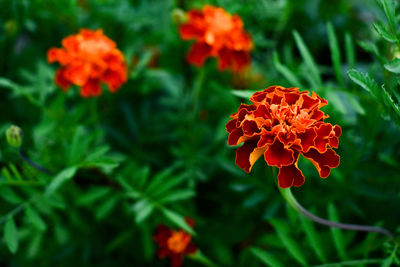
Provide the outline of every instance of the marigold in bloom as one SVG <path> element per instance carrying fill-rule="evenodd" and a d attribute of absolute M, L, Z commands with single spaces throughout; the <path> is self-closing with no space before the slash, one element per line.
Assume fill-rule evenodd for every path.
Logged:
<path fill-rule="evenodd" d="M 157 257 L 162 258 L 169 257 L 171 261 L 171 267 L 178 267 L 183 265 L 183 259 L 185 254 L 194 254 L 197 250 L 197 246 L 191 242 L 191 235 L 182 230 L 177 231 L 173 230 L 162 224 L 157 227 L 157 228 L 153 236 L 154 241 L 158 244 L 159 248 L 157 251 Z M 190 218 L 185 218 L 186 222 L 192 227 L 194 226 L 194 220 Z"/>
<path fill-rule="evenodd" d="M 62 44 L 63 48 L 52 48 L 48 50 L 47 58 L 49 63 L 58 62 L 62 67 L 56 73 L 54 82 L 64 90 L 66 90 L 72 85 L 76 85 L 80 87 L 80 92 L 83 97 L 99 96 L 102 92 L 101 85 L 102 83 L 106 84 L 111 92 L 116 92 L 127 79 L 127 69 L 124 57 L 122 53 L 116 46 L 115 42 L 103 35 L 103 31 L 100 29 L 95 31 L 88 29 L 81 29 L 78 34 L 68 36 L 62 40 Z"/>
<path fill-rule="evenodd" d="M 219 70 L 229 69 L 238 72 L 250 64 L 250 57 L 249 52 L 253 46 L 252 40 L 247 32 L 243 28 L 243 20 L 238 16 L 229 14 L 222 8 L 206 5 L 200 10 L 192 10 L 187 13 L 188 21 L 179 27 L 180 35 L 183 40 L 195 40 L 196 42 L 191 48 L 187 56 L 187 60 L 192 64 L 198 66 L 202 66 L 207 58 L 212 57 L 217 57 Z"/>
<path fill-rule="evenodd" d="M 262 154 L 268 165 L 279 167 L 278 183 L 281 188 L 287 188 L 293 186 L 301 186 L 305 179 L 297 164 L 300 153 L 312 162 L 323 179 L 330 175 L 330 169 L 339 166 L 340 158 L 332 148 L 337 148 L 339 144 L 339 138 L 342 132 L 340 126 L 323 122 L 328 116 L 319 109 L 327 104 L 327 101 L 313 92 L 311 97 L 308 91 L 300 92 L 298 88 L 286 88 L 279 86 L 272 86 L 263 91 L 254 93 L 250 98 L 252 105 L 241 104 L 238 111 L 231 115 L 231 120 L 225 125 L 229 135 L 228 144 L 233 146 L 244 143 L 236 152 L 236 164 L 247 172 L 250 172 L 253 165 Z"/>

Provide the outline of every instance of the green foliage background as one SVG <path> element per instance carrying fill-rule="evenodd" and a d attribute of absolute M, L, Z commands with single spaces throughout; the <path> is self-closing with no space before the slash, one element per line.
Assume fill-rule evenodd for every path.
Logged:
<path fill-rule="evenodd" d="M 305 160 L 299 163 L 306 177 L 306 184 L 293 190 L 301 203 L 319 216 L 350 223 L 382 226 L 396 232 L 399 226 L 400 168 L 399 98 L 400 49 L 398 5 L 390 0 L 338 0 L 334 1 L 310 0 L 176 0 L 79 0 L 29 0 L 14 1 L 0 0 L 0 133 L 3 137 L 0 141 L 0 227 L 4 234 L 0 244 L 0 265 L 12 266 L 168 266 L 168 261 L 156 259 L 152 233 L 159 222 L 192 231 L 183 221 L 184 215 L 196 219 L 194 241 L 205 256 L 220 266 L 315 266 L 332 262 L 355 261 L 356 267 L 367 263 L 389 266 L 399 263 L 397 245 L 383 236 L 332 229 L 312 223 L 289 208 L 279 194 L 271 171 L 261 158 L 249 175 L 235 165 L 235 148 L 228 147 L 225 126 L 230 114 L 255 91 L 272 85 L 293 86 L 316 92 L 330 102 L 323 110 L 331 116 L 327 121 L 341 126 L 343 131 L 338 152 L 342 164 L 326 179 L 321 179 L 311 163 Z M 106 35 L 113 39 L 124 53 L 129 65 L 129 81 L 115 94 L 105 93 L 97 99 L 82 99 L 75 88 L 64 94 L 52 83 L 56 67 L 46 63 L 46 51 L 51 47 L 59 47 L 64 36 L 78 32 L 80 28 L 103 28 Z M 255 49 L 252 53 L 252 66 L 247 77 L 217 71 L 215 60 L 210 60 L 200 69 L 188 65 L 184 59 L 190 44 L 181 40 L 170 14 L 174 8 L 191 9 L 206 4 L 218 5 L 241 16 L 254 41 Z M 43 174 L 24 162 L 16 149 L 8 146 L 4 134 L 11 123 L 20 126 L 24 132 L 22 150 L 34 161 L 49 169 L 53 174 Z M 203 266 L 197 259 L 185 259 L 185 266 Z M 157 56 L 157 65 L 149 67 L 149 62 Z"/>

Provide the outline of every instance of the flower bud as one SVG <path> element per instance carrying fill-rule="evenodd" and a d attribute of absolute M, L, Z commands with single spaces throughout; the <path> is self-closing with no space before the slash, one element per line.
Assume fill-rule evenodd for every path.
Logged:
<path fill-rule="evenodd" d="M 9 127 L 6 132 L 6 138 L 9 144 L 10 145 L 17 148 L 21 146 L 22 142 L 23 132 L 21 128 L 17 126 L 13 125 Z"/>
<path fill-rule="evenodd" d="M 13 37 L 18 33 L 19 27 L 17 21 L 13 20 L 9 20 L 5 22 L 3 26 L 4 28 L 5 33 L 9 36 Z"/>
<path fill-rule="evenodd" d="M 182 9 L 177 8 L 173 9 L 173 10 L 171 14 L 172 18 L 172 19 L 175 24 L 180 25 L 185 23 L 189 20 L 188 19 L 186 14 Z"/>

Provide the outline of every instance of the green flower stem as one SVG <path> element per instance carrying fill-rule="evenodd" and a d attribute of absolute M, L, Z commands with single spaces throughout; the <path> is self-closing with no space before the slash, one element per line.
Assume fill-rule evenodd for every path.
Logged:
<path fill-rule="evenodd" d="M 351 224 L 346 224 L 327 220 L 319 217 L 313 214 L 300 205 L 295 198 L 292 193 L 290 188 L 285 189 L 278 187 L 283 197 L 289 205 L 309 219 L 316 222 L 330 227 L 334 227 L 349 230 L 369 232 L 374 232 L 382 234 L 394 239 L 394 235 L 389 231 L 385 229 L 380 227 Z"/>
<path fill-rule="evenodd" d="M 219 267 L 218 265 L 213 262 L 208 258 L 200 251 L 195 252 L 197 253 L 187 256 L 193 260 L 201 263 L 208 267 Z"/>
<path fill-rule="evenodd" d="M 195 78 L 192 92 L 193 110 L 194 116 L 198 110 L 201 90 L 204 85 L 204 83 L 206 76 L 206 68 L 204 65 L 198 72 Z"/>
<path fill-rule="evenodd" d="M 44 167 L 43 167 L 30 159 L 20 148 L 18 151 L 21 158 L 32 167 L 41 172 L 47 174 L 51 175 L 52 173 L 52 172 Z"/>
<path fill-rule="evenodd" d="M 98 108 L 98 98 L 94 97 L 90 98 L 92 99 L 87 99 L 89 103 L 88 104 L 89 112 L 91 116 L 89 121 L 94 124 L 98 124 L 99 122 L 99 114 L 100 110 Z"/>

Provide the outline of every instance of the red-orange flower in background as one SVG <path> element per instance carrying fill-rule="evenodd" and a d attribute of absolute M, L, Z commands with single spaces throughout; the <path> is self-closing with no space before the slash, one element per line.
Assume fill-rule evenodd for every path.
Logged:
<path fill-rule="evenodd" d="M 95 31 L 88 29 L 81 29 L 78 34 L 68 36 L 62 40 L 62 44 L 63 48 L 50 48 L 47 55 L 48 63 L 59 62 L 62 67 L 56 72 L 55 79 L 55 83 L 65 91 L 72 85 L 76 85 L 80 87 L 80 92 L 83 97 L 99 96 L 102 92 L 101 85 L 102 83 L 106 84 L 111 92 L 116 92 L 127 79 L 127 69 L 124 57 L 122 53 L 116 46 L 115 42 L 103 35 L 103 31 L 100 29 Z"/>
<path fill-rule="evenodd" d="M 231 115 L 231 120 L 225 125 L 229 135 L 228 144 L 233 146 L 244 142 L 243 146 L 239 147 L 236 152 L 236 164 L 247 172 L 250 172 L 253 165 L 262 154 L 268 165 L 279 167 L 278 183 L 281 188 L 287 188 L 293 186 L 301 186 L 304 182 L 305 178 L 297 163 L 300 154 L 311 161 L 317 169 L 322 179 L 330 175 L 330 169 L 339 166 L 340 158 L 332 148 L 337 148 L 339 144 L 339 138 L 342 132 L 340 126 L 323 122 L 328 116 L 319 109 L 327 104 L 327 101 L 313 92 L 311 97 L 308 91 L 300 92 L 298 88 L 286 88 L 279 86 L 272 86 L 263 91 L 254 93 L 250 98 L 252 105 L 241 104 L 238 111 Z"/>
<path fill-rule="evenodd" d="M 169 257 L 171 261 L 171 267 L 180 267 L 183 263 L 183 259 L 186 254 L 194 254 L 197 250 L 197 246 L 190 240 L 192 239 L 191 235 L 186 232 L 182 230 L 175 231 L 162 224 L 157 227 L 157 228 L 153 236 L 154 241 L 158 244 L 159 248 L 157 251 L 157 257 L 162 258 Z M 185 218 L 187 224 L 193 228 L 195 221 L 190 218 Z"/>
<path fill-rule="evenodd" d="M 238 72 L 250 64 L 250 56 L 249 52 L 253 46 L 252 40 L 247 32 L 243 28 L 243 24 L 242 19 L 238 16 L 229 14 L 222 8 L 206 5 L 200 10 L 192 10 L 188 12 L 188 22 L 180 26 L 180 35 L 183 40 L 195 40 L 196 42 L 191 48 L 187 56 L 187 60 L 192 64 L 198 66 L 202 66 L 207 58 L 212 57 L 217 57 L 219 70 L 229 69 Z"/>

